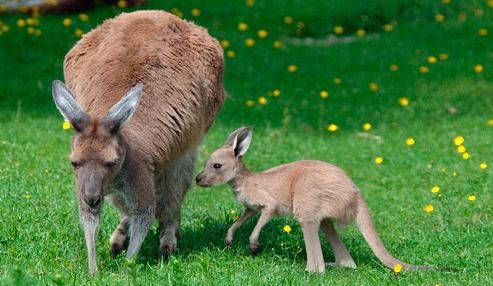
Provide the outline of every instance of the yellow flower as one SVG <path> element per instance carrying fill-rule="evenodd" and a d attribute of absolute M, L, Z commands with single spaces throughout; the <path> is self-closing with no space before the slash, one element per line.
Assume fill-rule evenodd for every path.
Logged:
<path fill-rule="evenodd" d="M 445 20 L 445 16 L 442 14 L 436 14 L 435 17 L 435 21 L 440 23 L 444 21 Z"/>
<path fill-rule="evenodd" d="M 236 54 L 234 51 L 230 50 L 226 52 L 226 54 L 228 58 L 233 58 L 237 55 Z"/>
<path fill-rule="evenodd" d="M 484 170 L 488 168 L 488 165 L 487 164 L 483 162 L 484 163 L 480 163 L 479 167 L 480 165 L 480 169 Z"/>
<path fill-rule="evenodd" d="M 390 70 L 390 71 L 394 72 L 398 70 L 399 69 L 398 65 L 394 64 L 391 64 L 389 68 Z"/>
<path fill-rule="evenodd" d="M 415 144 L 415 142 L 414 138 L 410 137 L 406 139 L 406 145 L 411 146 Z"/>
<path fill-rule="evenodd" d="M 447 60 L 448 58 L 448 54 L 444 53 L 440 53 L 439 55 L 439 59 L 443 61 Z"/>
<path fill-rule="evenodd" d="M 360 37 L 364 37 L 366 35 L 366 31 L 363 29 L 358 29 L 356 32 L 356 36 L 362 38 Z"/>
<path fill-rule="evenodd" d="M 296 72 L 298 69 L 299 68 L 295 65 L 289 65 L 288 67 L 288 71 L 291 72 Z"/>
<path fill-rule="evenodd" d="M 62 129 L 65 130 L 67 130 L 71 128 L 71 125 L 69 121 L 65 120 L 62 125 Z"/>
<path fill-rule="evenodd" d="M 378 156 L 374 159 L 375 164 L 379 165 L 383 163 L 384 159 L 382 158 L 384 157 Z"/>
<path fill-rule="evenodd" d="M 298 21 L 297 24 L 297 28 L 301 29 L 305 27 L 305 23 L 301 21 Z"/>
<path fill-rule="evenodd" d="M 493 0 L 488 0 L 488 6 L 491 8 L 493 8 Z"/>
<path fill-rule="evenodd" d="M 429 68 L 426 66 L 420 66 L 419 68 L 419 72 L 423 74 L 427 74 L 429 72 Z"/>
<path fill-rule="evenodd" d="M 246 5 L 250 7 L 253 7 L 255 4 L 255 0 L 246 0 Z"/>
<path fill-rule="evenodd" d="M 321 92 L 320 90 L 320 94 L 319 92 L 321 98 L 326 99 L 324 98 L 328 98 L 329 94 L 326 90 L 322 90 Z"/>
<path fill-rule="evenodd" d="M 457 152 L 462 154 L 462 153 L 466 152 L 466 147 L 464 145 L 460 145 L 456 147 L 457 151 Z"/>
<path fill-rule="evenodd" d="M 288 233 L 289 234 L 292 230 L 293 229 L 289 226 L 291 225 L 285 225 L 283 228 L 284 232 Z"/>
<path fill-rule="evenodd" d="M 78 37 L 82 37 L 84 33 L 81 29 L 77 28 L 76 30 L 75 28 L 74 34 Z"/>
<path fill-rule="evenodd" d="M 220 41 L 222 47 L 225 49 L 229 48 L 230 44 L 230 42 L 228 40 L 224 39 L 222 41 L 221 39 L 221 43 Z"/>
<path fill-rule="evenodd" d="M 454 139 L 454 143 L 457 147 L 458 146 L 463 144 L 465 140 L 463 136 L 458 135 L 458 137 L 457 135 Z"/>
<path fill-rule="evenodd" d="M 489 119 L 487 122 L 487 123 L 489 126 L 493 126 L 493 119 Z"/>
<path fill-rule="evenodd" d="M 191 11 L 191 15 L 194 17 L 199 17 L 201 15 L 201 11 L 199 9 L 195 8 L 194 7 Z"/>
<path fill-rule="evenodd" d="M 183 17 L 183 13 L 179 10 L 181 9 L 179 9 L 175 7 L 176 8 L 173 8 L 169 11 L 176 16 L 181 18 Z"/>
<path fill-rule="evenodd" d="M 62 22 L 64 26 L 68 27 L 68 26 L 72 25 L 72 20 L 69 18 L 64 18 Z"/>
<path fill-rule="evenodd" d="M 27 199 L 31 199 L 32 196 L 29 194 L 24 194 L 24 198 Z"/>
<path fill-rule="evenodd" d="M 35 31 L 35 35 L 37 36 L 41 36 L 42 35 L 42 31 L 38 29 Z"/>
<path fill-rule="evenodd" d="M 476 200 L 476 196 L 474 195 L 469 195 L 468 198 L 468 200 L 472 202 Z"/>
<path fill-rule="evenodd" d="M 455 172 L 452 172 L 452 176 L 455 177 L 457 176 L 457 172 L 453 171 Z"/>
<path fill-rule="evenodd" d="M 405 106 L 404 107 L 409 105 L 409 99 L 406 97 L 400 97 L 398 101 L 401 106 Z"/>
<path fill-rule="evenodd" d="M 78 14 L 80 15 L 78 16 L 81 21 L 86 22 L 89 20 L 89 16 L 87 14 L 81 13 L 82 14 Z"/>
<path fill-rule="evenodd" d="M 468 160 L 470 158 L 470 154 L 468 152 L 464 152 L 463 154 L 462 152 L 462 156 L 463 160 Z"/>
<path fill-rule="evenodd" d="M 450 0 L 442 0 L 442 3 L 444 4 L 448 4 L 452 1 Z"/>
<path fill-rule="evenodd" d="M 372 125 L 371 124 L 367 122 L 368 123 L 364 123 L 363 126 L 363 130 L 368 131 L 372 128 Z"/>
<path fill-rule="evenodd" d="M 334 124 L 330 124 L 327 126 L 327 130 L 331 132 L 334 132 L 338 130 L 338 126 Z"/>
<path fill-rule="evenodd" d="M 432 193 L 436 193 L 435 194 L 440 192 L 440 187 L 438 186 L 433 186 L 431 190 Z"/>
<path fill-rule="evenodd" d="M 483 36 L 486 36 L 488 34 L 488 30 L 484 28 L 480 28 L 478 31 L 479 36 L 485 37 Z"/>
<path fill-rule="evenodd" d="M 430 213 L 434 210 L 434 209 L 433 205 L 429 204 L 425 205 L 423 209 L 424 209 L 425 212 Z"/>
<path fill-rule="evenodd" d="M 281 95 L 281 91 L 278 89 L 274 89 L 272 93 L 274 97 L 279 97 Z"/>
<path fill-rule="evenodd" d="M 265 30 L 259 30 L 257 33 L 257 34 L 260 39 L 264 39 L 268 36 L 268 32 Z"/>
<path fill-rule="evenodd" d="M 334 84 L 336 85 L 340 85 L 342 83 L 342 79 L 338 78 L 334 78 L 333 81 Z"/>
<path fill-rule="evenodd" d="M 379 88 L 377 83 L 373 82 L 370 82 L 372 83 L 369 83 L 369 90 L 373 92 L 376 92 L 378 89 Z"/>
<path fill-rule="evenodd" d="M 437 62 L 437 58 L 433 56 L 429 56 L 427 59 L 427 62 L 431 64 L 433 64 Z"/>
<path fill-rule="evenodd" d="M 30 34 L 34 34 L 35 32 L 35 28 L 31 27 L 27 28 L 27 33 Z"/>
<path fill-rule="evenodd" d="M 334 29 L 334 33 L 338 35 L 342 34 L 344 32 L 344 28 L 341 26 L 335 26 Z"/>
<path fill-rule="evenodd" d="M 25 20 L 23 19 L 18 19 L 16 22 L 17 26 L 21 28 L 25 26 L 26 24 Z"/>
<path fill-rule="evenodd" d="M 230 213 L 233 214 L 237 213 L 236 212 L 236 210 L 232 208 L 231 210 L 230 208 Z"/>
<path fill-rule="evenodd" d="M 238 30 L 241 31 L 246 31 L 248 29 L 248 25 L 246 23 L 242 22 L 241 21 L 238 25 Z"/>
<path fill-rule="evenodd" d="M 256 103 L 252 100 L 247 100 L 246 103 L 247 107 L 253 107 L 255 104 Z"/>
<path fill-rule="evenodd" d="M 292 17 L 286 16 L 283 18 L 285 24 L 291 24 L 293 21 Z"/>
<path fill-rule="evenodd" d="M 274 48 L 278 49 L 282 48 L 283 45 L 282 44 L 280 41 L 274 41 L 273 46 Z"/>
<path fill-rule="evenodd" d="M 393 29 L 393 25 L 391 24 L 385 24 L 383 27 L 384 31 L 389 32 L 391 32 Z"/>
<path fill-rule="evenodd" d="M 5 25 L 2 25 L 1 28 L 0 28 L 3 33 L 5 33 L 9 31 L 9 26 Z"/>
<path fill-rule="evenodd" d="M 37 20 L 32 18 L 30 18 L 26 19 L 26 21 L 27 25 L 32 26 L 34 26 L 38 24 L 38 21 Z"/>
<path fill-rule="evenodd" d="M 260 96 L 258 99 L 258 103 L 261 105 L 263 105 L 267 104 L 267 100 L 264 96 Z"/>
<path fill-rule="evenodd" d="M 251 47 L 255 45 L 255 40 L 251 38 L 247 38 L 245 41 L 245 45 L 249 47 Z"/>
<path fill-rule="evenodd" d="M 403 268 L 401 264 L 398 263 L 394 265 L 393 270 L 395 273 L 399 273 L 401 272 Z"/>
<path fill-rule="evenodd" d="M 127 7 L 128 5 L 127 1 L 123 0 L 121 0 L 117 2 L 117 6 L 122 9 Z"/>
<path fill-rule="evenodd" d="M 483 72 L 484 71 L 484 67 L 480 64 L 478 64 L 474 66 L 474 72 L 478 74 Z"/>

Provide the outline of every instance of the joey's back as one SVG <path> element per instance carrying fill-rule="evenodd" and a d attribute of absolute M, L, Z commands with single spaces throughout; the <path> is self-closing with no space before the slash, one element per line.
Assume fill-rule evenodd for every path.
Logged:
<path fill-rule="evenodd" d="M 138 108 L 130 121 L 121 132 L 128 144 L 132 149 L 144 154 L 157 166 L 173 160 L 185 151 L 199 143 L 203 135 L 210 126 L 223 102 L 225 95 L 222 85 L 223 63 L 222 49 L 216 40 L 207 34 L 206 30 L 168 13 L 160 11 L 140 11 L 121 15 L 104 23 L 84 36 L 65 57 L 64 70 L 66 83 L 82 107 L 91 117 L 102 118 L 129 88 L 141 82 L 143 86 L 143 94 Z"/>

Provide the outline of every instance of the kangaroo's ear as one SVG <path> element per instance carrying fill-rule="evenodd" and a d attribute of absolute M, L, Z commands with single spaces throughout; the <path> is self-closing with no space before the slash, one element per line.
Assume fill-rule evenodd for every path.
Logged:
<path fill-rule="evenodd" d="M 64 118 L 70 122 L 74 129 L 78 132 L 80 132 L 86 127 L 90 120 L 89 116 L 84 112 L 70 91 L 61 81 L 55 80 L 52 84 L 52 93 L 55 104 L 57 108 Z"/>
<path fill-rule="evenodd" d="M 125 96 L 117 103 L 110 109 L 108 113 L 103 120 L 103 123 L 107 125 L 110 130 L 113 134 L 122 128 L 127 121 L 131 118 L 135 111 L 137 107 L 143 93 L 143 85 L 139 83 L 127 92 Z"/>
<path fill-rule="evenodd" d="M 252 138 L 253 133 L 252 128 L 248 127 L 241 127 L 230 134 L 229 138 L 226 141 L 224 145 L 233 148 L 235 156 L 237 157 L 242 156 L 246 153 L 250 145 Z"/>

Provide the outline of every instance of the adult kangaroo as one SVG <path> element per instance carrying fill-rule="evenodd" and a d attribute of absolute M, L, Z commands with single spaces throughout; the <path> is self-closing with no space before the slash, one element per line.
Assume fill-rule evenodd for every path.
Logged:
<path fill-rule="evenodd" d="M 180 222 L 180 207 L 193 178 L 197 148 L 224 102 L 226 96 L 223 86 L 223 75 L 224 61 L 222 47 L 204 29 L 168 13 L 160 11 L 139 11 L 118 16 L 105 22 L 84 36 L 66 55 L 64 66 L 65 85 L 59 81 L 53 81 L 53 97 L 59 111 L 75 130 L 70 158 L 75 173 L 80 217 L 87 245 L 89 273 L 97 272 L 96 255 L 96 240 L 103 201 L 108 198 L 120 212 L 120 222 L 109 240 L 113 257 L 123 251 L 125 239 L 129 236 L 127 258 L 134 256 L 139 250 L 155 216 L 159 223 L 160 253 L 165 257 L 176 248 Z"/>

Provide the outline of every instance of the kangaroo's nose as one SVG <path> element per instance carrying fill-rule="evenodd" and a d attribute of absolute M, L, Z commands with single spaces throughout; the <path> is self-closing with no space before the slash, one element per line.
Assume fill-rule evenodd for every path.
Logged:
<path fill-rule="evenodd" d="M 196 178 L 196 182 L 197 184 L 201 182 L 202 180 L 201 176 L 199 174 Z"/>
<path fill-rule="evenodd" d="M 100 196 L 86 196 L 85 195 L 84 200 L 89 206 L 93 208 L 97 206 L 102 200 L 102 197 Z"/>

